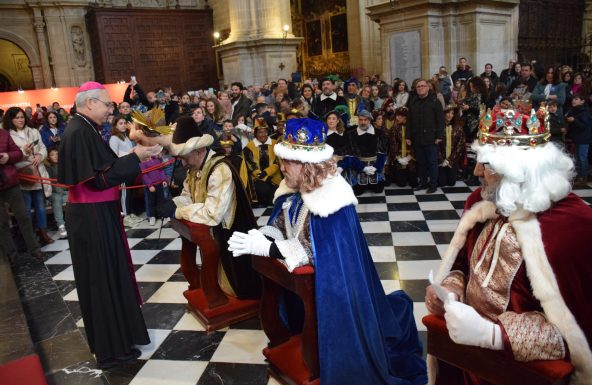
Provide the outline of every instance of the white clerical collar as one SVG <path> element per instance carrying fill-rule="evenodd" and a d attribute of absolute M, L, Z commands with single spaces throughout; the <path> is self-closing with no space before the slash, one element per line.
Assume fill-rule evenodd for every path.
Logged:
<path fill-rule="evenodd" d="M 375 130 L 373 126 L 371 124 L 367 131 L 361 130 L 358 126 L 357 131 L 358 135 L 360 136 L 364 134 L 369 134 L 373 135 L 375 134 Z"/>
<path fill-rule="evenodd" d="M 336 100 L 337 96 L 337 95 L 334 91 L 333 93 L 329 95 L 321 94 L 320 99 L 322 101 L 323 101 L 328 98 L 333 99 L 331 100 Z"/>
<path fill-rule="evenodd" d="M 262 143 L 255 138 L 253 138 L 253 141 L 256 146 L 259 147 L 263 144 L 271 145 L 271 139 L 272 138 L 268 137 L 265 143 Z"/>
<path fill-rule="evenodd" d="M 334 130 L 329 129 L 327 135 L 328 136 L 330 136 L 332 134 L 336 134 L 340 136 L 343 136 L 343 133 L 340 133 Z"/>

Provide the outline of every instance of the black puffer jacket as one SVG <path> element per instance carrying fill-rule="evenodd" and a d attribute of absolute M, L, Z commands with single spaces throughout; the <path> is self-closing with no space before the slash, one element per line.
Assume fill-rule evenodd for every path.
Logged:
<path fill-rule="evenodd" d="M 424 98 L 417 97 L 410 101 L 408 108 L 409 108 L 407 126 L 406 137 L 411 139 L 414 145 L 424 145 L 435 144 L 435 139 L 444 139 L 444 116 L 441 103 L 435 98 L 429 95 Z"/>

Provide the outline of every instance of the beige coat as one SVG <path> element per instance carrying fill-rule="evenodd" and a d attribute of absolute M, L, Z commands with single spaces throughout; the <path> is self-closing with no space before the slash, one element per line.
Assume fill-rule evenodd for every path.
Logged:
<path fill-rule="evenodd" d="M 42 161 L 38 167 L 41 177 L 46 178 L 50 178 L 43 162 L 47 157 L 48 153 L 40 135 L 39 130 L 26 126 L 23 130 L 18 132 L 14 130 L 10 130 L 11 136 L 16 145 L 20 148 L 24 155 L 23 160 L 16 165 L 17 169 L 26 165 L 26 162 L 31 162 L 34 158 L 34 154 L 40 154 L 42 157 Z M 42 185 L 39 183 L 33 184 L 35 185 L 25 186 L 21 185 L 21 190 L 27 190 L 27 191 L 43 189 L 45 197 L 50 197 L 52 192 L 51 185 L 47 184 Z M 29 155 L 25 154 L 24 149 L 26 145 L 35 141 L 38 140 L 38 142 L 34 147 L 33 154 Z"/>

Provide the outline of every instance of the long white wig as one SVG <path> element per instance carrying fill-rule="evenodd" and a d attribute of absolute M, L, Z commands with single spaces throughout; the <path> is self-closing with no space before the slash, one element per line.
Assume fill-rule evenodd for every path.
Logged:
<path fill-rule="evenodd" d="M 473 150 L 477 153 L 477 161 L 481 163 L 489 163 L 490 167 L 502 177 L 498 187 L 495 202 L 499 210 L 504 216 L 508 216 L 518 208 L 534 213 L 542 212 L 550 208 L 553 203 L 559 201 L 569 194 L 572 188 L 571 182 L 574 176 L 574 162 L 569 155 L 553 143 L 526 149 L 514 146 L 508 146 L 480 145 L 476 140 L 472 145 Z"/>

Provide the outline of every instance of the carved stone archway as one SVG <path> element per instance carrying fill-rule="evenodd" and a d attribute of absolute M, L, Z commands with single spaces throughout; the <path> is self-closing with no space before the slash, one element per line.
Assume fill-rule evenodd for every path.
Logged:
<path fill-rule="evenodd" d="M 31 69 L 34 83 L 36 88 L 44 88 L 44 83 L 43 76 L 40 59 L 37 49 L 29 42 L 23 39 L 14 33 L 4 29 L 0 28 L 0 39 L 4 39 L 10 41 L 15 44 L 23 50 L 29 59 Z"/>

